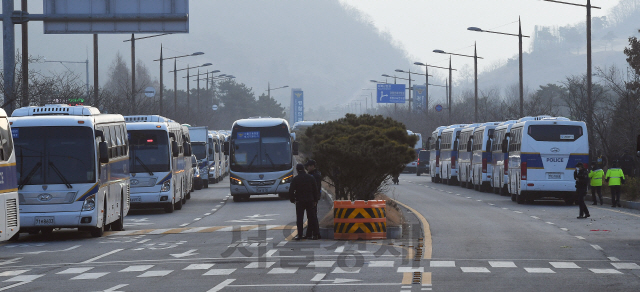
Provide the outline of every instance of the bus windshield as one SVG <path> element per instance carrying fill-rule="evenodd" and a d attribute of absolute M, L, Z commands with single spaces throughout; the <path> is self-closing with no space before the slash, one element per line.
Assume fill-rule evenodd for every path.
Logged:
<path fill-rule="evenodd" d="M 166 172 L 170 170 L 169 147 L 167 136 L 167 132 L 160 130 L 134 130 L 129 131 L 130 137 L 130 172 L 133 173 L 160 172 Z"/>
<path fill-rule="evenodd" d="M 21 127 L 12 129 L 14 139 L 16 155 L 18 178 L 19 185 L 61 184 L 92 183 L 96 181 L 95 168 L 96 153 L 95 148 L 95 141 L 92 129 L 88 127 Z"/>
<path fill-rule="evenodd" d="M 238 127 L 237 131 L 234 131 L 234 137 L 231 167 L 232 171 L 249 172 L 279 171 L 290 169 L 292 165 L 291 144 L 288 129 L 277 126 L 266 128 L 248 128 Z"/>
<path fill-rule="evenodd" d="M 201 142 L 192 142 L 191 148 L 192 146 L 192 152 L 196 157 L 199 160 L 205 159 L 207 157 L 206 152 L 206 147 L 205 143 Z"/>
<path fill-rule="evenodd" d="M 528 129 L 528 133 L 531 137 L 537 141 L 571 142 L 575 141 L 583 135 L 581 126 L 563 125 L 530 125 Z"/>

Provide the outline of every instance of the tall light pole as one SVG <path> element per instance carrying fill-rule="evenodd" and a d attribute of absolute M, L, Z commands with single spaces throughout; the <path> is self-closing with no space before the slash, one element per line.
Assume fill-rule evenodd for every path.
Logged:
<path fill-rule="evenodd" d="M 396 72 L 407 73 L 409 73 L 409 77 L 411 74 L 422 75 L 426 76 L 426 83 L 424 84 L 428 84 L 428 73 L 424 74 L 415 72 L 408 71 L 404 71 L 400 69 L 397 69 Z M 410 95 L 409 96 L 409 111 L 411 111 L 411 90 L 409 90 Z M 409 86 L 411 89 L 411 79 L 409 82 Z M 428 95 L 428 89 L 425 93 Z M 428 102 L 428 98 L 427 96 L 427 100 Z M 426 86 L 427 88 L 429 87 L 427 86 Z"/>
<path fill-rule="evenodd" d="M 205 54 L 202 52 L 195 52 L 191 54 L 184 55 L 178 56 L 173 57 L 163 58 L 163 48 L 161 43 L 160 58 L 161 59 L 153 60 L 154 61 L 159 61 L 160 67 L 160 90 L 159 88 L 160 93 L 159 108 L 160 108 L 159 113 L 159 115 L 163 115 L 163 92 L 164 88 L 163 79 L 163 60 L 166 60 L 182 58 L 192 56 L 197 56 Z M 175 102 L 174 106 L 178 107 L 177 106 L 177 98 L 175 95 L 176 93 L 174 92 L 174 96 Z M 174 71 L 175 69 L 175 61 L 174 63 Z M 174 91 L 175 89 L 176 88 L 174 85 Z M 178 80 L 174 80 L 174 82 L 176 81 Z"/>
<path fill-rule="evenodd" d="M 267 91 L 268 92 L 268 96 L 269 100 L 271 98 L 270 93 L 270 91 L 284 88 L 288 88 L 290 86 L 286 85 L 281 87 L 273 88 L 270 87 L 270 82 L 268 82 L 268 89 L 264 91 Z"/>
<path fill-rule="evenodd" d="M 168 33 L 149 36 L 139 38 L 135 38 L 135 36 L 132 32 L 131 37 L 132 38 L 122 41 L 125 42 L 131 41 L 131 74 L 132 86 L 131 91 L 132 95 L 131 97 L 132 109 L 132 114 L 135 114 L 136 112 L 135 97 L 136 93 L 135 70 L 135 65 L 136 67 L 135 60 L 136 60 L 135 55 L 135 41 L 138 40 L 156 37 L 160 36 L 167 35 Z"/>
<path fill-rule="evenodd" d="M 582 7 L 586 7 L 586 13 L 587 47 L 587 108 L 588 106 L 587 115 L 587 128 L 589 133 L 591 133 L 593 128 L 592 125 L 593 116 L 592 103 L 592 59 L 591 36 L 591 8 L 597 9 L 601 9 L 600 7 L 592 6 L 590 0 L 587 0 L 587 4 L 585 5 L 566 2 L 553 0 L 544 0 L 544 1 L 576 6 Z M 589 144 L 591 144 L 591 140 L 589 140 Z M 592 135 L 589 135 L 591 139 Z"/>
<path fill-rule="evenodd" d="M 445 86 L 439 85 L 429 84 L 428 81 L 428 77 L 433 75 L 428 75 L 428 67 L 443 69 L 448 70 L 457 70 L 455 69 L 451 69 L 451 67 L 444 67 L 429 65 L 425 62 L 426 63 L 418 62 L 414 62 L 415 65 L 421 66 L 425 66 L 425 74 L 427 87 L 426 92 L 426 105 L 425 105 L 428 109 L 429 103 L 428 85 L 444 87 Z M 448 100 L 448 96 L 447 94 L 447 98 Z"/>
<path fill-rule="evenodd" d="M 370 99 L 372 106 L 372 111 L 374 107 L 373 99 L 372 97 L 373 91 L 376 91 L 377 89 L 362 88 L 362 90 L 370 91 Z"/>
<path fill-rule="evenodd" d="M 199 78 L 199 76 L 203 75 L 207 75 L 207 77 L 209 73 L 217 73 L 221 71 L 219 70 L 208 71 L 205 73 L 200 73 L 198 68 L 198 74 L 196 75 L 191 75 L 191 77 L 196 77 L 196 80 L 193 80 L 197 82 L 197 107 L 199 110 L 200 106 L 200 91 L 199 93 L 200 88 L 199 86 L 200 80 L 202 80 L 204 79 Z M 207 91 L 208 89 L 208 81 L 207 82 Z M 205 79 L 204 80 L 208 80 L 208 78 L 208 77 Z M 185 78 L 189 78 L 187 77 L 182 77 Z"/>
<path fill-rule="evenodd" d="M 188 64 L 186 68 L 180 69 L 176 69 L 176 64 L 174 58 L 174 70 L 169 72 L 170 73 L 174 73 L 174 105 L 175 107 L 174 111 L 177 117 L 177 72 L 180 71 L 187 70 L 187 113 L 188 113 L 190 109 L 188 108 L 190 107 L 189 100 L 189 70 L 192 69 L 204 67 L 213 65 L 211 64 L 213 63 L 205 63 L 201 65 L 193 67 L 190 67 Z"/>
<path fill-rule="evenodd" d="M 405 80 L 409 80 L 409 88 L 411 84 L 411 80 L 410 78 L 406 78 L 398 77 L 394 75 L 393 76 L 386 74 L 384 74 L 380 75 L 384 77 L 393 78 L 394 80 L 394 84 L 397 84 L 397 79 Z M 397 111 L 397 103 L 394 103 L 394 115 Z"/>
<path fill-rule="evenodd" d="M 529 36 L 522 35 L 521 22 L 519 17 L 519 33 L 515 34 L 499 32 L 484 30 L 477 27 L 469 27 L 468 30 L 473 31 L 480 32 L 484 32 L 504 35 L 515 36 L 519 37 L 519 87 L 520 109 L 519 107 L 520 113 L 520 117 L 524 117 L 524 101 L 523 78 L 523 51 L 522 38 L 525 37 L 529 38 Z"/>
<path fill-rule="evenodd" d="M 477 54 L 476 48 L 476 44 L 474 42 L 474 54 L 473 56 L 461 54 L 453 53 L 446 52 L 441 50 L 434 50 L 433 52 L 442 54 L 446 54 L 458 56 L 469 57 L 474 58 L 474 97 L 475 105 L 474 118 L 474 122 L 478 122 L 478 89 L 477 66 L 477 59 L 483 59 L 482 57 L 478 57 Z M 449 96 L 449 98 L 451 103 L 451 87 L 449 91 L 450 98 Z M 451 70 L 450 72 L 450 80 L 451 78 Z M 450 67 L 451 65 L 451 58 L 450 60 Z M 450 81 L 449 86 L 451 86 L 451 82 Z M 448 110 L 451 111 L 451 109 Z"/>

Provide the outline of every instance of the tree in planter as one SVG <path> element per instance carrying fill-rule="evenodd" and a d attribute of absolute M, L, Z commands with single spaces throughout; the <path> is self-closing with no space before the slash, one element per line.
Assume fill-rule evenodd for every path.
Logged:
<path fill-rule="evenodd" d="M 372 200 L 375 194 L 388 185 L 389 178 L 394 175 L 398 175 L 404 165 L 416 159 L 413 147 L 417 141 L 417 136 L 408 135 L 405 125 L 392 119 L 381 116 L 347 114 L 344 118 L 322 124 L 317 124 L 307 129 L 306 134 L 307 138 L 303 141 L 307 149 L 311 149 L 312 156 L 318 163 L 318 169 L 328 178 L 336 190 L 336 200 Z"/>

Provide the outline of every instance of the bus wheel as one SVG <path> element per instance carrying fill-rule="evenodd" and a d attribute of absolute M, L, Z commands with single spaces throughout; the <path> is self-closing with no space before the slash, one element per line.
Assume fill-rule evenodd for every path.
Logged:
<path fill-rule="evenodd" d="M 175 210 L 181 210 L 182 208 L 183 202 L 182 204 L 182 199 L 178 199 L 174 206 Z"/>
<path fill-rule="evenodd" d="M 100 227 L 96 227 L 92 228 L 90 232 L 92 237 L 102 237 L 104 233 L 105 229 L 105 224 L 107 220 L 107 206 L 105 201 L 103 212 L 103 219 L 102 223 Z"/>
<path fill-rule="evenodd" d="M 120 213 L 120 218 L 112 223 L 111 224 L 111 230 L 116 231 L 123 231 L 124 229 L 124 204 L 123 195 L 121 194 Z"/>
<path fill-rule="evenodd" d="M 167 205 L 164 209 L 166 213 L 173 213 L 175 209 L 174 202 L 172 201 L 168 204 Z"/>
<path fill-rule="evenodd" d="M 511 199 L 514 203 L 516 200 L 516 194 L 511 194 Z"/>
<path fill-rule="evenodd" d="M 523 194 L 522 190 L 520 194 L 516 194 L 516 202 L 519 204 L 523 204 L 527 201 L 526 200 L 524 193 Z"/>

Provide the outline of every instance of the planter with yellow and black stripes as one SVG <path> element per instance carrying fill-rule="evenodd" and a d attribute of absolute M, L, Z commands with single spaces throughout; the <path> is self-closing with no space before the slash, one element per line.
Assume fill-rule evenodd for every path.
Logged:
<path fill-rule="evenodd" d="M 376 200 L 362 201 L 364 200 L 348 201 L 334 201 L 334 239 L 345 239 L 349 240 L 360 239 L 386 239 L 386 200 Z"/>

